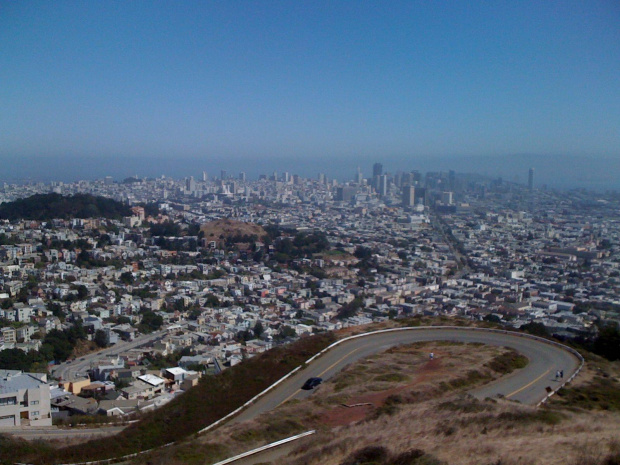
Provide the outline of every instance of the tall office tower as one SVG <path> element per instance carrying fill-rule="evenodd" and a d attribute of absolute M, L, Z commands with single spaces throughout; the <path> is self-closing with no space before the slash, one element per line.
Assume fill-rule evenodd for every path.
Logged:
<path fill-rule="evenodd" d="M 448 184 L 450 191 L 454 192 L 456 185 L 456 175 L 454 170 L 449 170 L 448 180 Z"/>
<path fill-rule="evenodd" d="M 244 172 L 240 172 L 239 175 L 239 180 L 243 181 L 244 183 L 246 180 L 246 173 Z"/>
<path fill-rule="evenodd" d="M 451 192 L 443 192 L 441 198 L 442 203 L 445 205 L 452 205 L 453 203 L 453 193 Z"/>
<path fill-rule="evenodd" d="M 189 179 L 186 179 L 186 190 L 192 192 L 194 192 L 196 189 L 196 183 L 192 175 Z"/>
<path fill-rule="evenodd" d="M 283 175 L 283 181 L 288 184 L 291 180 L 291 176 L 289 172 L 284 172 Z"/>
<path fill-rule="evenodd" d="M 401 184 L 404 188 L 405 187 L 408 185 L 413 185 L 414 183 L 413 177 L 412 173 L 403 173 L 401 177 Z"/>
<path fill-rule="evenodd" d="M 421 184 L 422 178 L 422 177 L 419 171 L 415 171 L 415 170 L 411 172 L 411 173 L 413 177 L 414 184 Z"/>
<path fill-rule="evenodd" d="M 411 207 L 415 206 L 415 187 L 410 185 L 405 185 L 403 188 L 402 200 L 403 206 L 407 207 Z"/>
<path fill-rule="evenodd" d="M 376 176 L 381 176 L 383 173 L 383 168 L 381 163 L 375 163 L 373 166 L 373 178 Z"/>
<path fill-rule="evenodd" d="M 227 179 L 228 177 L 228 175 L 226 170 L 221 170 L 221 179 L 222 181 Z"/>
<path fill-rule="evenodd" d="M 425 206 L 427 205 L 427 192 L 426 188 L 416 188 L 415 191 L 415 204 L 421 204 Z"/>
<path fill-rule="evenodd" d="M 355 182 L 360 185 L 361 185 L 363 181 L 363 176 L 360 167 L 357 167 L 357 170 L 355 178 Z"/>
<path fill-rule="evenodd" d="M 529 170 L 528 179 L 528 188 L 530 192 L 533 191 L 534 185 L 534 168 L 530 168 Z"/>
<path fill-rule="evenodd" d="M 357 193 L 357 188 L 353 186 L 342 186 L 336 188 L 336 192 L 335 199 L 337 201 L 343 201 L 350 202 L 355 194 Z"/>
<path fill-rule="evenodd" d="M 378 194 L 382 197 L 386 196 L 387 195 L 388 185 L 388 179 L 387 175 L 381 175 L 377 177 L 379 178 L 378 190 Z"/>
<path fill-rule="evenodd" d="M 402 174 L 401 172 L 397 172 L 394 176 L 393 178 L 393 182 L 397 187 L 401 187 L 402 185 Z"/>
<path fill-rule="evenodd" d="M 206 171 L 203 171 L 202 174 L 202 181 L 204 182 L 208 181 L 208 176 Z"/>
<path fill-rule="evenodd" d="M 318 175 L 318 179 L 319 183 L 324 184 L 326 180 L 325 175 L 324 173 L 319 173 Z"/>
<path fill-rule="evenodd" d="M 112 176 L 106 176 L 104 179 L 104 184 L 109 185 L 113 184 L 113 180 Z"/>

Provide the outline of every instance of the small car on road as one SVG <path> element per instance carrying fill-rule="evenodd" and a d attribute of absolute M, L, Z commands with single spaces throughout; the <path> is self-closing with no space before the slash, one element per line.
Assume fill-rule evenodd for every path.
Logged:
<path fill-rule="evenodd" d="M 311 390 L 313 389 L 322 383 L 322 378 L 316 377 L 312 377 L 307 380 L 304 384 L 301 389 L 306 390 Z"/>

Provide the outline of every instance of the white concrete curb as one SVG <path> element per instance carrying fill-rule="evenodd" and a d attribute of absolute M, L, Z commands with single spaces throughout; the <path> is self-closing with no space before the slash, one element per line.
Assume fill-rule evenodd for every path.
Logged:
<path fill-rule="evenodd" d="M 238 455 L 213 464 L 214 465 L 225 465 L 266 450 L 277 447 L 316 433 L 315 429 L 307 432 L 278 441 L 243 453 Z"/>

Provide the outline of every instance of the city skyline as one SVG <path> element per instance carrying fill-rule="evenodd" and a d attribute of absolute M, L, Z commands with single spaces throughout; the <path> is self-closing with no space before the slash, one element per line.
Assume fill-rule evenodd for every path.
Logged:
<path fill-rule="evenodd" d="M 618 21 L 620 8 L 611 2 L 566 2 L 560 5 L 496 3 L 445 7 L 409 2 L 392 2 L 389 6 L 317 2 L 259 4 L 231 2 L 219 5 L 134 2 L 130 4 L 88 4 L 62 3 L 5 3 L 0 21 L 0 98 L 4 110 L 0 115 L 0 131 L 4 134 L 0 157 L 5 166 L 0 178 L 28 177 L 8 170 L 26 159 L 34 172 L 39 164 L 57 165 L 76 159 L 96 170 L 101 159 L 120 164 L 134 160 L 166 161 L 175 158 L 201 160 L 218 170 L 218 159 L 232 163 L 284 161 L 293 166 L 311 159 L 350 160 L 353 168 L 368 159 L 398 166 L 396 160 L 423 159 L 509 156 L 529 153 L 542 158 L 564 156 L 620 160 L 620 106 Z M 527 165 L 520 177 L 526 183 Z"/>

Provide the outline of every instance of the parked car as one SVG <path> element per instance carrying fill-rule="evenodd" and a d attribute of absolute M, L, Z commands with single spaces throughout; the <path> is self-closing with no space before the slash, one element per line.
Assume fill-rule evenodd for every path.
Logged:
<path fill-rule="evenodd" d="M 322 383 L 322 378 L 316 377 L 312 377 L 307 380 L 304 384 L 301 389 L 307 390 L 311 390 L 313 389 Z"/>

